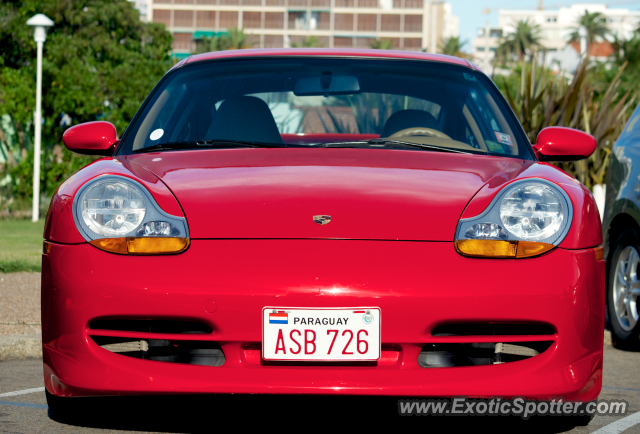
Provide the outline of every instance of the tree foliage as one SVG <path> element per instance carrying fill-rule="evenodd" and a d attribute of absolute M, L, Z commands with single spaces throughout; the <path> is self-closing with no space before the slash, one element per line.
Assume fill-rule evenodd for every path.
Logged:
<path fill-rule="evenodd" d="M 569 163 L 559 163 L 558 165 L 588 187 L 604 183 L 612 146 L 628 119 L 628 115 L 637 101 L 637 96 L 630 91 L 620 92 L 620 78 L 625 70 L 624 66 L 618 70 L 603 92 L 599 92 L 592 83 L 593 70 L 589 66 L 589 61 L 584 61 L 570 80 L 562 75 L 550 75 L 544 68 L 536 74 L 532 73 L 534 69 L 525 67 L 521 74 L 526 79 L 521 82 L 521 88 L 514 94 L 507 82 L 503 80 L 503 92 L 532 143 L 534 143 L 540 131 L 549 126 L 559 126 L 580 129 L 594 136 L 597 143 L 596 151 L 588 160 Z"/>
<path fill-rule="evenodd" d="M 587 53 L 589 53 L 589 48 L 597 38 L 606 39 L 607 36 L 611 34 L 611 31 L 607 25 L 606 18 L 602 13 L 585 11 L 586 12 L 577 19 L 576 26 L 571 27 L 571 32 L 569 35 L 569 42 L 580 42 L 580 38 L 579 31 L 580 27 L 584 27 L 587 32 Z"/>
<path fill-rule="evenodd" d="M 387 50 L 392 48 L 393 46 L 393 41 L 390 39 L 376 39 L 371 42 L 370 47 L 373 49 L 385 49 Z"/>
<path fill-rule="evenodd" d="M 244 49 L 251 48 L 255 43 L 250 40 L 250 35 L 244 33 L 244 29 L 232 28 L 228 29 L 228 49 Z"/>
<path fill-rule="evenodd" d="M 244 33 L 244 29 L 229 28 L 226 33 L 222 33 L 208 37 L 203 37 L 202 39 L 196 40 L 196 48 L 195 53 L 199 54 L 203 53 L 236 49 L 244 49 L 251 48 L 255 43 L 250 40 L 251 35 Z"/>
<path fill-rule="evenodd" d="M 598 91 L 603 92 L 615 77 L 621 68 L 626 65 L 624 72 L 620 77 L 619 88 L 621 92 L 630 92 L 640 96 L 640 35 L 635 35 L 632 39 L 626 40 L 621 40 L 614 38 L 613 44 L 614 51 L 609 64 L 597 63 L 593 66 L 593 71 L 590 82 Z"/>
<path fill-rule="evenodd" d="M 462 41 L 459 37 L 450 37 L 441 41 L 438 46 L 439 52 L 443 54 L 463 58 L 467 58 L 468 54 L 462 51 L 463 47 L 466 43 L 466 41 Z"/>
<path fill-rule="evenodd" d="M 497 49 L 496 53 L 497 57 L 504 61 L 509 59 L 515 56 L 518 61 L 523 61 L 527 53 L 535 50 L 541 47 L 541 39 L 542 39 L 540 26 L 531 22 L 528 20 L 519 20 L 514 31 L 506 36 L 501 42 Z"/>
<path fill-rule="evenodd" d="M 195 54 L 200 54 L 210 52 L 223 51 L 229 49 L 229 40 L 227 35 L 222 34 L 208 37 L 204 37 L 195 41 L 196 45 Z"/>
<path fill-rule="evenodd" d="M 293 42 L 292 47 L 297 48 L 320 48 L 324 46 L 318 37 L 314 35 L 308 37 L 307 38 L 306 36 L 300 44 L 294 43 Z"/>
<path fill-rule="evenodd" d="M 126 0 L 16 0 L 0 2 L 0 119 L 0 150 L 10 166 L 20 163 L 30 151 L 35 100 L 36 50 L 32 29 L 25 22 L 36 13 L 43 13 L 53 20 L 55 25 L 49 29 L 43 52 L 42 142 L 45 152 L 51 152 L 56 144 L 60 145 L 63 132 L 70 125 L 96 120 L 105 120 L 113 123 L 119 133 L 123 132 L 146 96 L 162 76 L 172 65 L 170 54 L 172 38 L 162 24 L 141 22 L 133 3 Z M 51 185 L 43 185 L 42 191 L 50 192 L 68 173 L 62 170 L 60 179 L 51 180 Z M 61 163 L 71 168 L 75 167 L 71 155 L 65 152 Z M 14 185 L 18 182 L 29 183 L 27 179 L 16 179 L 17 173 L 11 181 Z M 5 166 L 4 173 L 14 173 L 15 168 Z"/>

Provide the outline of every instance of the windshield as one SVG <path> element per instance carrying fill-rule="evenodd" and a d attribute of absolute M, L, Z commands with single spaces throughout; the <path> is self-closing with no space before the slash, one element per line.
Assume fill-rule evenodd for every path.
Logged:
<path fill-rule="evenodd" d="M 186 66 L 168 74 L 155 91 L 127 133 L 119 153 L 125 154 L 155 150 L 197 148 L 201 146 L 319 146 L 423 149 L 498 155 L 531 159 L 526 140 L 502 98 L 485 76 L 469 68 L 434 62 L 418 61 L 306 58 L 265 59 L 204 62 Z"/>

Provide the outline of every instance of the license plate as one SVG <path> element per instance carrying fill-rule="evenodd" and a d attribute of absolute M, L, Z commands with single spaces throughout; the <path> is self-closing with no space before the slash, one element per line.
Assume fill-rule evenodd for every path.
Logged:
<path fill-rule="evenodd" d="M 380 359 L 380 331 L 381 327 L 380 308 L 375 307 L 355 308 L 302 308 L 264 307 L 262 313 L 262 356 L 264 360 L 295 361 L 374 361 Z"/>

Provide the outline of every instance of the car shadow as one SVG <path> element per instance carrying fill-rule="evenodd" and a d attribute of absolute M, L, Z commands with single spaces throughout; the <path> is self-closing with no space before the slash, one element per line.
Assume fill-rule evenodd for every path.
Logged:
<path fill-rule="evenodd" d="M 524 420 L 519 417 L 493 416 L 425 416 L 399 417 L 398 397 L 389 397 L 242 395 L 209 395 L 204 396 L 160 396 L 83 398 L 82 408 L 75 412 L 72 418 L 60 417 L 50 412 L 48 417 L 60 423 L 81 427 L 133 431 L 152 431 L 178 433 L 189 432 L 209 432 L 223 429 L 228 424 L 244 428 L 267 428 L 277 426 L 298 427 L 305 430 L 330 429 L 342 430 L 346 426 L 365 428 L 382 428 L 381 423 L 390 422 L 400 426 L 414 426 L 424 429 L 435 424 L 448 430 L 468 429 L 493 431 L 497 427 L 508 432 L 529 433 L 559 433 L 568 431 L 575 426 L 571 417 L 541 417 Z"/>

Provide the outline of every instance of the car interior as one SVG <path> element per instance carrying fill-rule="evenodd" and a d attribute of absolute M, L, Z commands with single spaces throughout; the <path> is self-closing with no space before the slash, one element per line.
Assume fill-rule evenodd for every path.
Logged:
<path fill-rule="evenodd" d="M 488 153 L 519 155 L 517 137 L 495 99 L 473 75 L 459 72 L 455 74 L 440 68 L 399 68 L 395 65 L 374 69 L 356 63 L 348 65 L 281 65 L 271 71 L 267 68 L 247 68 L 246 62 L 229 62 L 216 68 L 190 67 L 195 70 L 189 74 L 185 71 L 155 96 L 139 126 L 133 145 L 135 150 L 161 143 L 209 140 L 222 140 L 274 144 L 314 145 L 319 143 L 364 141 L 376 138 Z M 150 133 L 162 130 L 161 140 L 151 140 Z"/>

